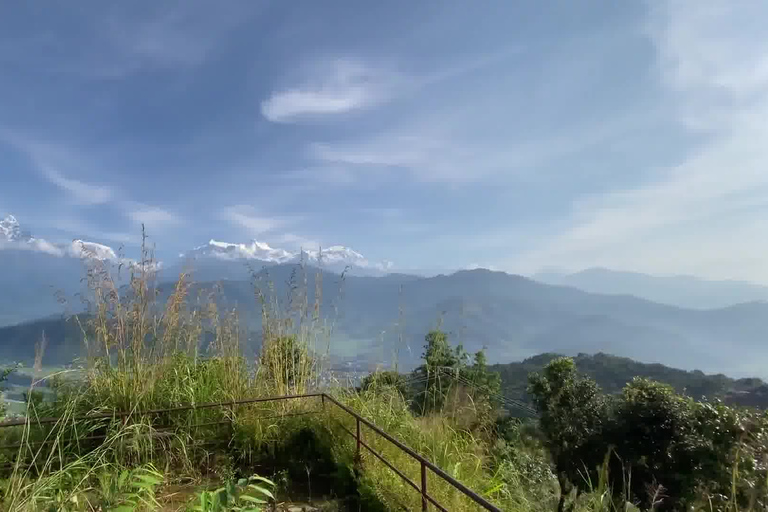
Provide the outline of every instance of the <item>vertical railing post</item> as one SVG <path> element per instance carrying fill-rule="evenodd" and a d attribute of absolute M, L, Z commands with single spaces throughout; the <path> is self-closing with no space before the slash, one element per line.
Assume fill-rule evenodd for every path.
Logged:
<path fill-rule="evenodd" d="M 233 402 L 229 409 L 229 422 L 228 426 L 229 430 L 229 439 L 227 445 L 229 446 L 233 441 L 235 434 L 235 430 L 234 426 L 236 405 L 234 399 Z"/>
<path fill-rule="evenodd" d="M 321 397 L 322 409 L 325 410 L 325 393 L 321 394 Z"/>
<path fill-rule="evenodd" d="M 357 439 L 356 448 L 356 458 L 359 462 L 361 459 L 361 427 L 360 418 L 356 416 L 356 441 Z"/>
<path fill-rule="evenodd" d="M 428 511 L 427 488 L 427 469 L 426 465 L 422 459 L 421 464 L 421 483 L 422 505 L 422 511 Z"/>

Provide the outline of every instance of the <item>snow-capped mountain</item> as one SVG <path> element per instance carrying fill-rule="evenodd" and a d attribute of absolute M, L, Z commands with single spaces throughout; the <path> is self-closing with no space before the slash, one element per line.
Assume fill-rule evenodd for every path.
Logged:
<path fill-rule="evenodd" d="M 9 215 L 0 219 L 0 326 L 16 323 L 57 314 L 78 312 L 82 307 L 76 295 L 84 290 L 84 262 L 103 262 L 105 269 L 112 273 L 117 284 L 124 283 L 128 272 L 117 272 L 118 268 L 131 268 L 137 262 L 122 257 L 109 246 L 81 240 L 75 240 L 68 243 L 55 243 L 33 236 L 21 226 L 16 217 Z"/>
<path fill-rule="evenodd" d="M 0 220 L 0 244 L 7 249 L 30 250 L 60 257 L 88 258 L 103 261 L 120 261 L 121 259 L 111 247 L 97 243 L 80 240 L 74 240 L 68 244 L 55 244 L 43 239 L 33 237 L 28 231 L 22 229 L 16 217 L 11 214 Z"/>
<path fill-rule="evenodd" d="M 185 254 L 180 256 L 197 259 L 209 257 L 224 260 L 255 260 L 277 264 L 289 262 L 294 259 L 295 254 L 282 249 L 273 248 L 265 243 L 259 242 L 254 240 L 249 244 L 241 244 L 221 242 L 212 239 L 207 244 L 197 247 Z"/>
<path fill-rule="evenodd" d="M 207 244 L 197 247 L 190 251 L 181 255 L 181 257 L 198 261 L 208 259 L 223 261 L 240 262 L 254 261 L 263 265 L 305 262 L 311 265 L 315 265 L 332 270 L 341 271 L 348 267 L 352 272 L 368 274 L 381 274 L 390 271 L 393 265 L 389 260 L 378 263 L 369 261 L 361 254 L 349 248 L 341 246 L 333 246 L 325 249 L 315 250 L 291 251 L 280 248 L 273 248 L 269 244 L 254 240 L 247 244 L 228 243 L 215 240 L 210 240 Z"/>
<path fill-rule="evenodd" d="M 253 262 L 263 265 L 268 265 L 303 262 L 336 271 L 342 271 L 346 269 L 359 274 L 383 274 L 392 271 L 393 264 L 389 261 L 371 262 L 360 253 L 350 248 L 338 245 L 318 250 L 302 250 L 292 251 L 281 248 L 275 248 L 266 243 L 254 240 L 248 243 L 228 243 L 212 239 L 207 243 L 180 255 L 183 260 L 233 262 Z M 85 258 L 106 261 L 120 262 L 129 264 L 134 262 L 121 257 L 109 246 L 81 240 L 75 240 L 68 244 L 56 244 L 34 237 L 27 231 L 23 230 L 15 216 L 9 215 L 0 222 L 0 244 L 5 248 L 34 251 L 61 257 Z"/>
<path fill-rule="evenodd" d="M 104 261 L 117 261 L 121 259 L 111 247 L 93 242 L 88 242 L 80 240 L 74 240 L 67 248 L 68 254 L 75 257 L 88 258 Z M 127 260 L 123 259 L 127 262 L 133 260 Z"/>
<path fill-rule="evenodd" d="M 27 241 L 32 238 L 28 233 L 22 232 L 19 222 L 13 215 L 9 215 L 0 221 L 0 240 L 8 242 L 20 242 Z"/>

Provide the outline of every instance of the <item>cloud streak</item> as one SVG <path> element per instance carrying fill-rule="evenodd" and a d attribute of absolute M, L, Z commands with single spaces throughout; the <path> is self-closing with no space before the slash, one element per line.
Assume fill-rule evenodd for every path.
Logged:
<path fill-rule="evenodd" d="M 286 123 L 325 116 L 342 114 L 371 107 L 385 101 L 391 96 L 400 78 L 392 72 L 375 69 L 351 60 L 337 59 L 332 61 L 316 65 L 303 84 L 273 92 L 270 97 L 261 103 L 261 113 L 267 120 L 277 123 Z"/>
<path fill-rule="evenodd" d="M 764 220 L 768 214 L 768 146 L 768 128 L 764 122 L 768 112 L 768 39 L 753 20 L 764 19 L 768 10 L 762 2 L 735 5 L 727 2 L 714 2 L 692 9 L 689 4 L 672 1 L 654 4 L 647 31 L 656 49 L 659 77 L 679 107 L 673 114 L 680 127 L 692 134 L 706 134 L 706 140 L 691 149 L 680 164 L 658 169 L 651 179 L 634 187 L 585 197 L 576 202 L 570 227 L 515 263 L 528 270 L 553 265 L 580 268 L 596 265 L 649 272 L 676 273 L 682 270 L 722 278 L 768 279 L 768 270 L 756 255 L 768 252 L 768 242 L 758 236 L 768 225 Z"/>
<path fill-rule="evenodd" d="M 108 185 L 94 184 L 66 175 L 61 169 L 81 169 L 91 167 L 78 153 L 65 146 L 44 142 L 17 131 L 1 128 L 0 133 L 0 141 L 4 142 L 23 154 L 30 160 L 38 172 L 50 183 L 66 193 L 69 199 L 77 205 L 97 205 L 107 203 L 115 197 L 115 190 Z"/>
<path fill-rule="evenodd" d="M 285 218 L 264 216 L 259 214 L 253 206 L 243 205 L 235 205 L 224 208 L 220 213 L 220 217 L 224 219 L 248 232 L 252 236 L 260 236 L 274 231 L 287 225 L 290 221 Z"/>
<path fill-rule="evenodd" d="M 10 40 L 6 45 L 0 45 L 0 61 L 34 60 L 38 71 L 75 76 L 87 80 L 122 79 L 143 71 L 191 70 L 206 62 L 217 47 L 228 40 L 228 34 L 254 17 L 258 12 L 253 3 L 236 0 L 228 3 L 226 9 L 213 8 L 204 2 L 191 0 L 186 2 L 157 4 L 137 2 L 143 6 L 137 9 L 125 4 L 108 4 L 88 2 L 89 6 L 81 11 L 70 10 L 57 11 L 55 6 L 44 11 L 27 13 L 28 19 L 33 19 L 38 30 Z M 72 49 L 65 58 L 51 58 L 63 44 Z"/>
<path fill-rule="evenodd" d="M 97 205 L 106 203 L 112 200 L 114 193 L 113 189 L 107 186 L 91 184 L 74 179 L 68 178 L 46 163 L 39 163 L 44 175 L 48 181 L 67 193 L 76 204 L 83 205 Z"/>
<path fill-rule="evenodd" d="M 182 219 L 176 214 L 168 210 L 156 206 L 142 205 L 132 205 L 128 206 L 129 210 L 127 215 L 135 224 L 142 224 L 151 229 L 161 229 L 165 227 L 177 226 L 182 223 Z"/>

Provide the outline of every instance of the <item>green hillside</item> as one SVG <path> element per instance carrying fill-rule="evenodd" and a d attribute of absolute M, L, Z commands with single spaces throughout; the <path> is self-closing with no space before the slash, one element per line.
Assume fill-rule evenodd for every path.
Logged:
<path fill-rule="evenodd" d="M 768 384 L 757 378 L 732 379 L 722 374 L 709 375 L 697 370 L 687 371 L 659 364 L 649 364 L 622 357 L 601 353 L 590 355 L 582 353 L 573 358 L 578 371 L 594 379 L 604 392 L 611 394 L 619 393 L 634 377 L 643 377 L 670 385 L 679 393 L 683 393 L 697 400 L 705 398 L 719 398 L 730 404 L 768 408 Z M 531 401 L 526 391 L 529 373 L 541 371 L 548 363 L 562 355 L 551 353 L 545 353 L 518 362 L 491 365 L 490 370 L 500 373 L 503 394 L 508 398 Z"/>

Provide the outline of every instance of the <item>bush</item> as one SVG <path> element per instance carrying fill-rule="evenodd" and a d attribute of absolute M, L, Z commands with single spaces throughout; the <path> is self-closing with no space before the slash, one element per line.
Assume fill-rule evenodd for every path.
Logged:
<path fill-rule="evenodd" d="M 410 392 L 407 379 L 404 375 L 394 371 L 376 371 L 376 372 L 366 375 L 361 382 L 361 391 L 366 392 L 371 392 L 376 393 L 391 388 L 397 390 L 407 401 L 410 397 Z"/>
<path fill-rule="evenodd" d="M 768 433 L 766 415 L 728 407 L 720 403 L 699 403 L 678 394 L 669 386 L 638 377 L 626 386 L 619 397 L 611 398 L 602 395 L 594 382 L 578 375 L 570 358 L 559 358 L 548 364 L 542 375 L 531 374 L 529 390 L 541 415 L 540 424 L 560 486 L 559 509 L 563 509 L 570 491 L 613 494 L 614 503 L 632 502 L 648 508 L 675 510 L 699 506 L 716 507 L 764 507 L 768 489 Z"/>

